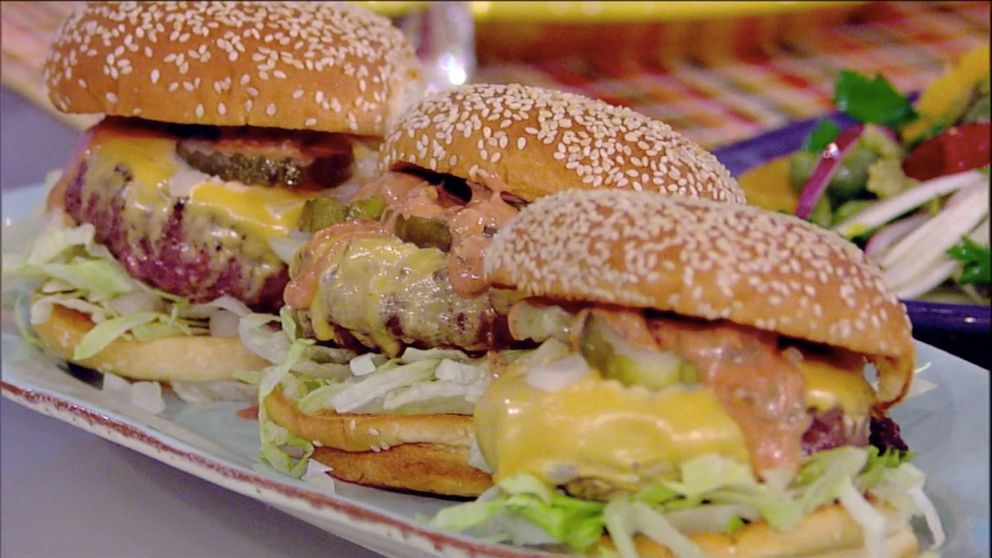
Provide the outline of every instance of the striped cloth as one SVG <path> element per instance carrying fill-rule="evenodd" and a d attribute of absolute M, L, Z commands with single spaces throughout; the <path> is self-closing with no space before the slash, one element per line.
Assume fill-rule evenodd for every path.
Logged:
<path fill-rule="evenodd" d="M 863 5 L 838 17 L 816 12 L 771 23 L 766 19 L 748 18 L 729 25 L 687 27 L 672 32 L 671 25 L 651 24 L 630 30 L 607 25 L 594 40 L 605 46 L 583 50 L 581 38 L 568 45 L 581 54 L 568 54 L 569 48 L 553 49 L 550 44 L 516 45 L 515 53 L 540 51 L 548 55 L 522 63 L 506 59 L 496 45 L 491 56 L 481 50 L 477 81 L 502 83 L 517 82 L 547 87 L 556 87 L 630 107 L 662 120 L 708 148 L 737 141 L 796 120 L 832 111 L 833 80 L 840 69 L 849 68 L 871 75 L 882 72 L 900 91 L 917 91 L 939 74 L 950 59 L 990 39 L 990 4 L 986 2 L 891 2 Z M 673 45 L 665 36 L 685 40 L 695 35 L 709 50 L 684 50 L 675 58 L 668 52 Z M 612 41 L 611 33 L 624 33 L 631 47 L 621 49 L 622 41 Z M 558 27 L 546 40 L 553 43 L 564 30 Z M 517 32 L 526 38 L 526 28 Z M 658 35 L 644 40 L 654 30 Z"/>
<path fill-rule="evenodd" d="M 501 83 L 515 82 L 563 89 L 625 105 L 662 120 L 706 147 L 737 141 L 795 120 L 831 111 L 832 84 L 838 69 L 851 68 L 867 74 L 882 73 L 902 91 L 918 90 L 939 73 L 947 61 L 990 37 L 990 4 L 986 2 L 881 2 L 850 6 L 836 11 L 810 10 L 786 16 L 671 22 L 572 24 L 482 23 L 477 30 L 480 65 L 474 81 Z M 2 6 L 2 83 L 63 118 L 46 101 L 40 71 L 52 33 L 75 2 L 4 2 Z M 93 121 L 90 117 L 68 117 L 77 127 Z"/>

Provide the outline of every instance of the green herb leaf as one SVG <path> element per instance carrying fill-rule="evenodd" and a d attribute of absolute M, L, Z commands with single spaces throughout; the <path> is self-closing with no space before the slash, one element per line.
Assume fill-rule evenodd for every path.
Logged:
<path fill-rule="evenodd" d="M 818 154 L 824 150 L 832 141 L 834 141 L 841 131 L 840 127 L 833 122 L 825 119 L 819 121 L 816 126 L 805 139 L 803 145 L 803 149 L 809 152 Z"/>
<path fill-rule="evenodd" d="M 963 263 L 962 271 L 957 283 L 962 285 L 975 284 L 992 284 L 992 254 L 989 247 L 980 245 L 967 237 L 963 237 L 959 243 L 947 250 L 947 254 L 952 258 Z"/>
<path fill-rule="evenodd" d="M 834 102 L 837 108 L 846 114 L 864 123 L 875 123 L 893 127 L 902 125 L 916 118 L 916 114 L 909 99 L 895 90 L 889 82 L 878 73 L 873 80 L 849 70 L 842 70 L 838 76 L 835 86 Z"/>

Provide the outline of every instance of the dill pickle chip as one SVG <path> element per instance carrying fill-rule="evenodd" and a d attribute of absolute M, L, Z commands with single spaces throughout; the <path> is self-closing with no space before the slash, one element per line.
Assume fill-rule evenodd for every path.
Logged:
<path fill-rule="evenodd" d="M 381 216 L 385 209 L 385 203 L 382 198 L 375 196 L 355 201 L 350 204 L 347 209 L 347 220 L 376 220 Z"/>
<path fill-rule="evenodd" d="M 302 210 L 299 222 L 299 230 L 312 233 L 345 221 L 347 210 L 346 206 L 333 199 L 325 197 L 319 197 L 308 200 L 305 204 Z"/>
<path fill-rule="evenodd" d="M 416 245 L 420 248 L 434 247 L 446 252 L 450 250 L 452 239 L 450 231 L 443 220 L 422 218 L 413 216 L 407 217 L 401 215 L 396 222 L 396 234 L 402 240 Z"/>

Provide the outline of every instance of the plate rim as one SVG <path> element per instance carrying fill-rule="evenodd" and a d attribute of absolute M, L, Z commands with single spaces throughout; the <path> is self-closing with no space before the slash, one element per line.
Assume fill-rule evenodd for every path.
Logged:
<path fill-rule="evenodd" d="M 306 513 L 319 515 L 344 527 L 355 529 L 429 552 L 442 553 L 457 551 L 471 556 L 499 558 L 524 558 L 553 556 L 545 553 L 491 544 L 462 535 L 428 528 L 411 520 L 393 516 L 363 503 L 351 501 L 336 495 L 298 487 L 228 464 L 204 451 L 183 449 L 184 442 L 136 420 L 116 416 L 111 410 L 72 401 L 73 397 L 51 389 L 32 385 L 23 378 L 6 378 L 0 379 L 0 393 L 9 400 L 41 414 L 49 416 L 95 435 L 110 442 L 142 454 L 224 488 L 269 504 L 278 504 Z M 263 493 L 279 502 L 263 499 Z"/>

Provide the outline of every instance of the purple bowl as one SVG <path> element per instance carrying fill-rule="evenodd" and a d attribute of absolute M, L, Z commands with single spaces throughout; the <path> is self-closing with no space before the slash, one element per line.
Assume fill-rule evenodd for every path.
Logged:
<path fill-rule="evenodd" d="M 965 344 L 970 343 L 988 368 L 989 354 L 987 338 L 992 328 L 992 313 L 987 305 L 957 304 L 907 300 L 906 304 L 914 329 L 914 336 L 940 345 L 939 340 L 943 338 L 952 338 Z M 795 122 L 782 128 L 767 132 L 750 139 L 722 147 L 713 152 L 735 177 L 751 168 L 797 150 L 801 147 L 803 140 L 821 118 L 828 118 L 844 128 L 852 123 L 851 119 L 839 113 L 835 113 L 826 116 Z"/>

